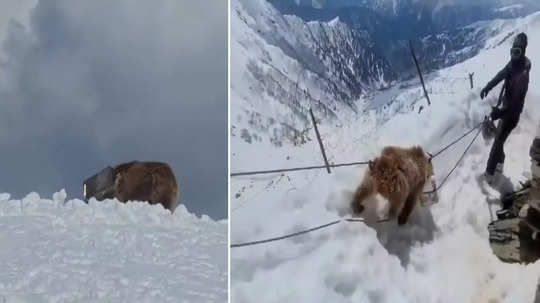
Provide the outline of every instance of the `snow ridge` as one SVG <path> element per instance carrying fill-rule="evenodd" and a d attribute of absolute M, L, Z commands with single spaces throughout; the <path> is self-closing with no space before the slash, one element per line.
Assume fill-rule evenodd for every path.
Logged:
<path fill-rule="evenodd" d="M 21 200 L 11 200 L 8 194 L 0 194 L 0 257 L 2 261 L 0 273 L 0 302 L 180 302 L 227 302 L 227 221 L 216 222 L 206 216 L 199 218 L 187 211 L 183 205 L 178 206 L 173 215 L 160 205 L 153 205 L 143 202 L 122 203 L 116 200 L 108 200 L 101 202 L 91 199 L 88 204 L 78 199 L 66 200 L 65 190 L 54 194 L 53 199 L 43 199 L 36 193 L 32 193 Z"/>

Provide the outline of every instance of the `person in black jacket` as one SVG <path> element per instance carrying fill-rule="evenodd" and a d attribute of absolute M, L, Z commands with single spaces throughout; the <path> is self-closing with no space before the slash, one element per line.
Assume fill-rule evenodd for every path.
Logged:
<path fill-rule="evenodd" d="M 488 183 L 492 183 L 494 179 L 494 175 L 496 171 L 502 173 L 505 158 L 504 149 L 504 144 L 511 132 L 517 125 L 524 105 L 524 100 L 528 89 L 529 77 L 529 72 L 531 68 L 531 62 L 525 55 L 527 44 L 527 37 L 525 33 L 520 33 L 515 38 L 510 52 L 511 60 L 481 91 L 480 95 L 481 99 L 485 98 L 491 89 L 504 80 L 503 92 L 499 101 L 502 105 L 502 109 L 498 107 L 500 104 L 492 108 L 490 116 L 493 121 L 500 120 L 498 124 L 497 131 L 491 150 L 484 175 Z"/>

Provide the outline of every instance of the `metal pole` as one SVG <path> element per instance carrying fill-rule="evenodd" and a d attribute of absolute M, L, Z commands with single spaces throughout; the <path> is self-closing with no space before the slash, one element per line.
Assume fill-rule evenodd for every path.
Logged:
<path fill-rule="evenodd" d="M 469 73 L 470 85 L 472 90 L 474 87 L 473 82 L 473 78 L 474 72 L 473 73 Z"/>
<path fill-rule="evenodd" d="M 328 162 L 324 147 L 321 139 L 313 112 L 311 108 L 309 108 L 310 115 L 314 126 L 314 128 L 323 157 L 327 171 L 329 174 L 331 173 L 330 166 Z"/>
<path fill-rule="evenodd" d="M 423 89 L 426 100 L 427 98 L 428 105 L 432 104 L 431 103 L 426 89 L 425 86 L 424 80 L 418 63 L 417 58 L 415 54 L 411 40 L 409 40 L 410 50 L 414 61 L 418 72 Z"/>

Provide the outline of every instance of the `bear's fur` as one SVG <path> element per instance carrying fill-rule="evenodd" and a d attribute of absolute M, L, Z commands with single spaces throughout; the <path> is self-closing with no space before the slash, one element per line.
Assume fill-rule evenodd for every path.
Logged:
<path fill-rule="evenodd" d="M 114 185 L 115 197 L 119 200 L 123 202 L 130 200 L 147 201 L 151 204 L 155 204 L 159 203 L 172 212 L 177 207 L 178 191 L 178 184 L 175 176 L 168 164 L 159 162 L 144 162 L 132 161 L 134 162 L 124 163 L 119 165 L 114 168 Z"/>
<path fill-rule="evenodd" d="M 381 156 L 370 162 L 369 168 L 365 175 L 361 185 L 357 188 L 351 205 L 354 212 L 358 214 L 364 210 L 363 201 L 378 193 L 383 197 L 389 201 L 389 218 L 394 218 L 401 207 L 401 211 L 398 217 L 398 224 L 402 225 L 406 223 L 411 213 L 419 199 L 422 199 L 422 194 L 424 186 L 433 174 L 433 167 L 430 159 L 424 152 L 421 147 L 416 146 L 409 148 L 405 148 L 390 146 L 383 149 Z"/>

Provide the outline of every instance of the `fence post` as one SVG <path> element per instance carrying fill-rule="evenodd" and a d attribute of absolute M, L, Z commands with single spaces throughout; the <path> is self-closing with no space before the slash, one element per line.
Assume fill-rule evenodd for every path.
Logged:
<path fill-rule="evenodd" d="M 325 151 L 320 135 L 315 118 L 313 112 L 311 108 L 309 108 L 310 115 L 314 126 L 314 128 L 316 135 L 323 157 L 328 174 L 332 173 L 331 172 L 330 168 Z"/>
<path fill-rule="evenodd" d="M 471 89 L 475 88 L 474 87 L 473 82 L 474 71 L 473 73 L 469 73 L 469 77 Z"/>
<path fill-rule="evenodd" d="M 423 89 L 426 100 L 427 98 L 428 105 L 432 104 L 431 103 L 427 92 L 422 74 L 413 48 L 412 42 L 413 41 L 409 40 L 409 44 L 411 53 L 418 72 Z"/>

